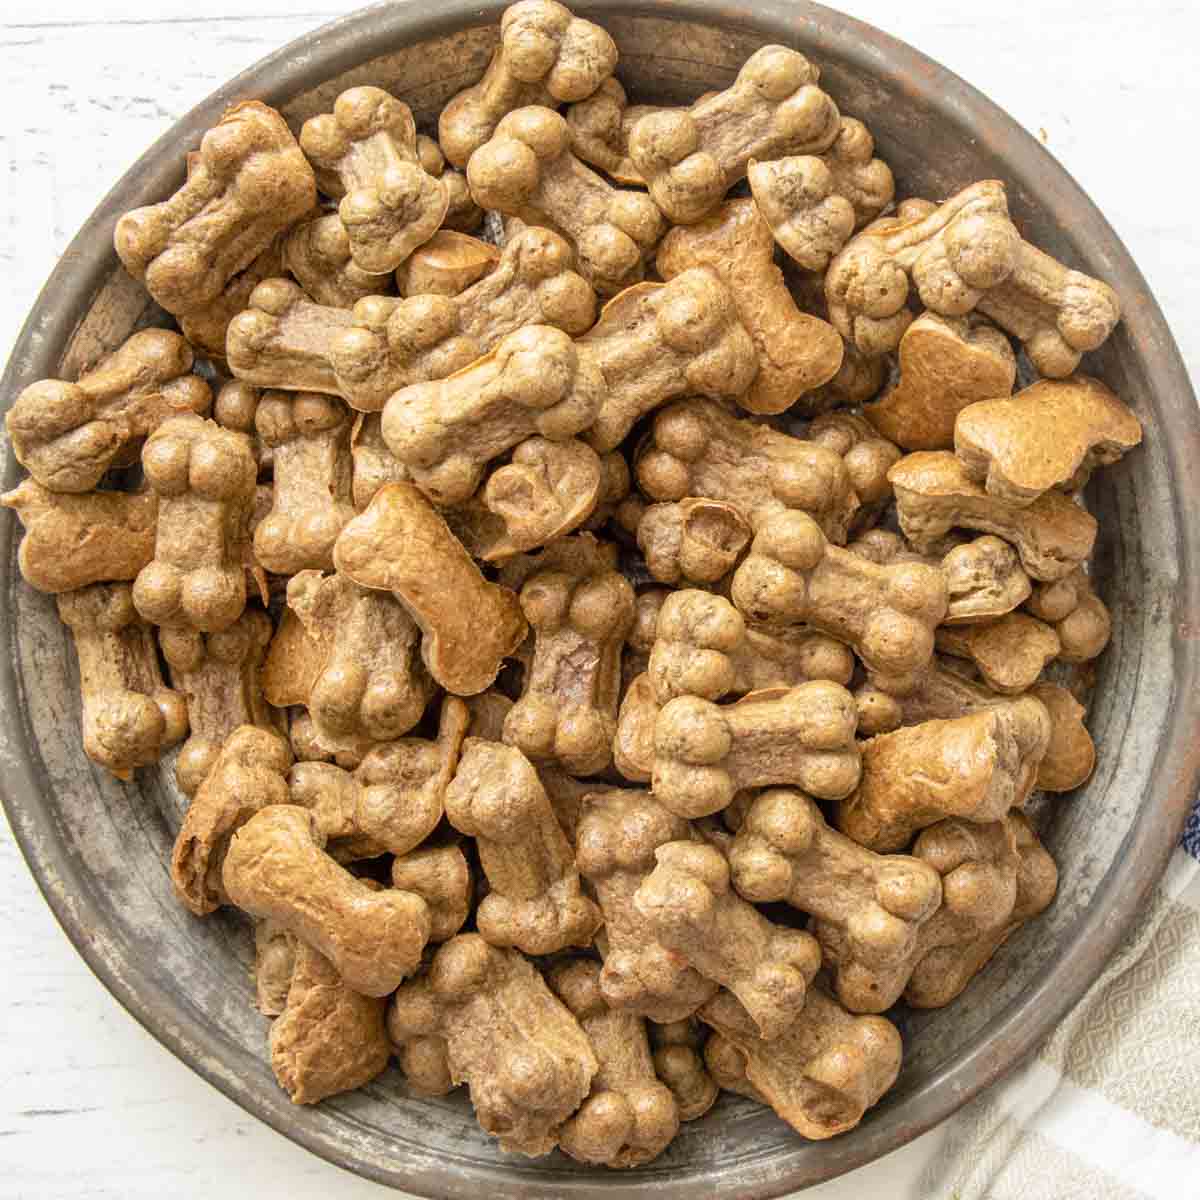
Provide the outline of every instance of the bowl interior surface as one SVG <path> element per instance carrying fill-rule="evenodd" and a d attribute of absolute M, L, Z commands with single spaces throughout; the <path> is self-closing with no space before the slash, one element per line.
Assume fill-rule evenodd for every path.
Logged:
<path fill-rule="evenodd" d="M 1050 803 L 1043 831 L 1061 872 L 1060 894 L 1050 911 L 1011 940 L 956 1004 L 941 1012 L 899 1015 L 907 1055 L 898 1085 L 855 1131 L 826 1143 L 806 1143 L 758 1105 L 727 1096 L 646 1169 L 620 1174 L 588 1170 L 558 1155 L 533 1162 L 505 1155 L 478 1129 L 464 1095 L 431 1101 L 410 1097 L 395 1067 L 364 1089 L 308 1109 L 294 1108 L 277 1088 L 264 1052 L 268 1023 L 251 1006 L 249 927 L 234 913 L 196 920 L 174 898 L 167 867 L 183 804 L 173 782 L 174 755 L 125 786 L 91 764 L 82 751 L 76 661 L 52 600 L 24 586 L 15 567 L 16 520 L 3 514 L 8 639 L 2 732 L 6 802 L 19 839 L 60 921 L 107 984 L 158 1037 L 228 1094 L 307 1147 L 366 1176 L 427 1196 L 465 1196 L 482 1184 L 494 1198 L 545 1196 L 767 1197 L 827 1178 L 893 1149 L 946 1115 L 1030 1049 L 1094 976 L 1166 860 L 1196 783 L 1196 754 L 1184 735 L 1194 724 L 1195 645 L 1183 614 L 1194 611 L 1196 529 L 1182 518 L 1200 457 L 1194 402 L 1162 316 L 1118 239 L 1061 168 L 1012 122 L 955 77 L 894 40 L 827 9 L 804 3 L 618 3 L 575 3 L 576 12 L 602 21 L 621 48 L 619 75 L 634 101 L 680 103 L 730 83 L 744 59 L 765 42 L 781 42 L 810 54 L 843 112 L 865 119 L 898 179 L 900 196 L 943 197 L 980 178 L 1005 180 L 1014 217 L 1025 235 L 1066 263 L 1111 281 L 1122 294 L 1126 317 L 1106 346 L 1084 364 L 1134 406 L 1145 425 L 1144 447 L 1098 477 L 1089 499 L 1102 524 L 1094 571 L 1113 616 L 1114 641 L 1098 665 L 1090 725 L 1100 753 L 1094 777 L 1080 793 Z M 187 118 L 125 177 L 86 227 L 40 300 L 6 374 L 5 403 L 37 377 L 73 377 L 138 327 L 164 319 L 111 251 L 111 228 L 121 211 L 165 197 L 182 181 L 183 155 L 233 98 L 259 97 L 281 106 L 294 129 L 355 83 L 382 84 L 407 102 L 426 131 L 449 96 L 479 77 L 495 44 L 501 2 L 389 5 L 347 19 L 255 67 Z M 9 451 L 3 469 L 10 488 L 21 475 Z"/>

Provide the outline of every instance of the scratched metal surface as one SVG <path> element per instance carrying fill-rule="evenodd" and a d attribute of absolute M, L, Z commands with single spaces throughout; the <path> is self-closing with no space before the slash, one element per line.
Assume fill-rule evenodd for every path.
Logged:
<path fill-rule="evenodd" d="M 14 269 L 3 331 L 14 333 L 34 288 L 105 185 L 174 117 L 221 79 L 327 13 L 275 20 L 263 3 L 256 21 L 237 20 L 239 4 L 210 12 L 203 29 L 218 29 L 205 53 L 178 53 L 181 37 L 192 43 L 196 22 L 128 16 L 126 24 L 47 29 L 45 20 L 18 26 L 6 7 L 3 41 L 18 69 L 6 113 L 27 115 L 28 129 L 4 133 L 7 226 L 1 260 Z M 163 776 L 126 790 L 90 770 L 79 749 L 70 655 L 49 604 L 14 586 L 21 675 L 37 684 L 24 692 L 28 728 L 36 732 L 47 774 L 43 787 L 55 796 L 53 835 L 75 846 L 85 871 L 61 899 L 95 952 L 107 955 L 152 949 L 156 983 L 220 1030 L 218 1044 L 235 1067 L 208 1053 L 207 1067 L 225 1086 L 275 1089 L 261 1056 L 264 1024 L 247 1005 L 247 944 L 236 920 L 192 921 L 171 899 L 164 866 L 179 803 Z M 1099 559 L 1119 636 L 1104 665 L 1094 727 L 1106 755 L 1087 795 L 1060 807 L 1053 824 L 1052 839 L 1070 883 L 1051 920 L 1012 944 L 984 982 L 950 1013 L 911 1023 L 907 1073 L 887 1115 L 952 1051 L 1038 978 L 1120 851 L 1163 722 L 1131 717 L 1133 691 L 1161 700 L 1170 690 L 1170 601 L 1177 584 L 1178 549 L 1168 525 L 1138 532 L 1141 514 L 1166 510 L 1166 439 L 1151 421 L 1145 456 L 1096 499 L 1110 536 Z M 404 1102 L 393 1074 L 362 1096 L 337 1101 L 323 1114 L 296 1114 L 344 1139 L 349 1153 L 371 1157 L 372 1127 L 419 1142 L 462 1170 L 493 1158 L 457 1102 L 431 1108 Z M 659 22 L 613 22 L 630 81 L 653 77 L 668 99 L 680 99 L 724 80 L 760 39 L 694 29 L 663 42 Z M 939 147 L 938 177 L 913 152 L 928 131 L 899 114 L 863 73 L 839 72 L 824 54 L 830 90 L 892 139 L 883 146 L 909 189 L 937 195 L 972 177 L 986 149 L 953 140 Z M 57 1059 L 46 1021 L 21 1053 L 22 1080 L 0 1135 L 16 1139 L 109 1109 L 102 1089 L 80 1104 L 78 1075 Z M 332 93 L 362 77 L 389 84 L 426 113 L 481 67 L 488 42 L 484 34 L 451 41 L 447 55 L 401 51 L 296 103 L 288 113 L 299 120 L 326 105 Z M 4 1195 L 132 1195 L 197 1180 L 197 1169 L 225 1159 L 228 1138 L 189 1160 L 184 1153 L 141 1177 L 128 1165 L 101 1183 L 84 1163 L 73 1185 L 53 1147 L 55 1133 L 39 1134 L 45 1152 L 20 1158 L 30 1169 L 0 1183 Z M 778 1123 L 744 1105 L 731 1103 L 716 1120 L 692 1128 L 676 1153 L 642 1183 L 672 1186 L 682 1158 L 736 1167 L 743 1187 L 771 1176 L 760 1161 L 780 1140 Z M 88 361 L 151 313 L 118 274 L 73 340 L 66 369 Z M 0 846 L 2 868 L 26 887 L 25 900 L 5 924 L 19 967 L 35 980 L 40 946 L 11 932 L 36 910 L 10 840 Z M 1084 266 L 1102 248 L 1083 230 L 1040 225 L 1033 195 L 1017 188 L 1015 211 L 1042 240 L 1065 237 Z M 1129 144 L 1148 128 L 1119 87 L 1112 88 L 1087 121 L 1121 120 Z M 153 1081 L 146 1096 L 132 1079 L 125 1122 L 158 1122 Z M 1092 368 L 1121 385 L 1132 348 L 1120 342 Z M 1168 229 L 1174 214 L 1161 213 L 1155 226 L 1139 211 L 1152 265 L 1164 250 L 1145 231 Z M 57 46 L 45 79 L 37 77 L 35 48 L 49 39 Z M 1194 281 L 1196 234 L 1181 229 L 1170 258 L 1191 252 Z M 226 1119 L 233 1143 L 260 1132 L 239 1116 Z M 39 992 L 6 979 L 15 1011 Z M 72 138 L 63 138 L 58 107 L 83 121 Z M 92 914 L 108 905 L 116 909 L 114 929 L 97 926 Z M 17 1056 L 17 1033 L 3 1032 L 3 1064 Z M 652 65 L 646 47 L 669 44 L 669 62 Z M 122 91 L 106 104 L 103 82 L 118 75 Z M 315 1160 L 303 1160 L 297 1180 L 317 1180 Z M 48 106 L 17 105 L 18 97 L 49 94 Z M 836 1165 L 847 1139 L 822 1153 L 826 1165 Z M 17 745 L 2 748 L 7 772 L 17 769 Z M 564 1194 L 573 1173 L 553 1179 L 554 1194 Z M 1112 140 L 1097 139 L 1114 174 Z M 1168 294 L 1180 284 L 1158 263 Z M 1197 344 L 1193 334 L 1184 351 L 1195 365 Z M 908 38 L 940 53 L 907 27 Z"/>

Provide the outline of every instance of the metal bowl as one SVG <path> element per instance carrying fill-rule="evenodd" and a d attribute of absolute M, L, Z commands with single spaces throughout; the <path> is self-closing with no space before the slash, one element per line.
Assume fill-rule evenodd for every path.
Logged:
<path fill-rule="evenodd" d="M 822 66 L 824 84 L 846 112 L 867 120 L 905 195 L 946 196 L 978 178 L 1003 179 L 1021 230 L 1055 256 L 1116 286 L 1125 320 L 1087 367 L 1133 404 L 1146 426 L 1146 445 L 1097 479 L 1090 502 L 1102 522 L 1095 574 L 1113 615 L 1114 641 L 1099 665 L 1090 724 L 1100 752 L 1093 779 L 1077 794 L 1054 802 L 1045 833 L 1062 875 L 1053 909 L 1013 938 L 958 1002 L 944 1011 L 900 1016 L 907 1054 L 898 1085 L 856 1130 L 828 1142 L 806 1143 L 759 1106 L 727 1097 L 704 1119 L 685 1126 L 669 1152 L 646 1168 L 621 1174 L 587 1170 L 557 1155 L 534 1162 L 503 1155 L 477 1127 L 463 1096 L 430 1102 L 409 1097 L 395 1068 L 361 1091 L 309 1108 L 294 1108 L 275 1084 L 265 1054 L 266 1022 L 250 1005 L 249 933 L 235 913 L 195 920 L 174 899 L 166 865 L 181 806 L 169 762 L 124 787 L 87 761 L 82 751 L 75 661 L 52 601 L 24 586 L 15 567 L 16 521 L 5 511 L 1 525 L 7 646 L 0 658 L 0 753 L 4 804 L 28 863 L 69 938 L 116 997 L 166 1046 L 234 1100 L 303 1146 L 361 1175 L 429 1197 L 579 1197 L 768 1198 L 826 1179 L 885 1154 L 943 1119 L 1034 1049 L 1098 974 L 1166 864 L 1198 782 L 1200 531 L 1190 505 L 1200 493 L 1200 415 L 1175 344 L 1143 278 L 1108 223 L 1050 155 L 980 93 L 901 42 L 824 7 L 795 0 L 579 0 L 574 10 L 604 23 L 621 47 L 620 77 L 637 100 L 678 103 L 727 84 L 752 50 L 771 41 L 799 48 Z M 386 4 L 362 11 L 288 46 L 230 82 L 173 128 L 125 175 L 72 242 L 31 313 L 3 379 L 5 404 L 34 379 L 72 374 L 161 313 L 120 267 L 111 246 L 114 223 L 128 209 L 162 199 L 183 182 L 184 155 L 232 101 L 255 96 L 282 108 L 295 128 L 353 83 L 380 83 L 404 99 L 428 128 L 449 96 L 478 77 L 494 44 L 503 0 L 441 0 L 436 4 Z M 15 486 L 20 471 L 8 452 L 4 486 Z"/>

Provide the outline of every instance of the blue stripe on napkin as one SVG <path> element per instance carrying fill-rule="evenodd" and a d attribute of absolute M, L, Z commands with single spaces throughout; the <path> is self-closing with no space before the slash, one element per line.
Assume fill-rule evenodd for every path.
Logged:
<path fill-rule="evenodd" d="M 1182 836 L 1182 844 L 1185 850 L 1193 857 L 1200 861 L 1200 800 L 1191 811 Z"/>

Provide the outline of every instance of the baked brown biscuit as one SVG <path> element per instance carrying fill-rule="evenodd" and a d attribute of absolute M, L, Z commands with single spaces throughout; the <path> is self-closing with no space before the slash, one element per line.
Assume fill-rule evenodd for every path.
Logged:
<path fill-rule="evenodd" d="M 777 515 L 808 512 L 831 541 L 843 544 L 860 505 L 843 456 L 829 447 L 791 436 L 762 423 L 735 417 L 728 409 L 710 400 L 694 398 L 675 403 L 655 414 L 651 435 L 637 452 L 636 474 L 643 491 L 655 501 L 674 502 L 690 497 L 704 497 L 734 506 L 756 533 Z"/>
<path fill-rule="evenodd" d="M 578 1161 L 625 1169 L 640 1166 L 658 1157 L 678 1132 L 680 1117 L 673 1093 L 657 1079 L 644 1020 L 637 1015 L 610 1008 L 599 987 L 600 963 L 586 959 L 573 959 L 555 965 L 547 974 L 547 983 L 577 1019 L 593 1048 L 599 1067 L 586 1100 L 560 1130 L 559 1147 Z"/>
<path fill-rule="evenodd" d="M 835 823 L 839 829 L 861 845 L 883 854 L 903 849 L 917 831 L 951 815 L 975 822 L 996 821 L 1026 800 L 1049 740 L 1050 729 L 1046 712 L 1040 705 L 1014 704 L 1007 707 L 991 707 L 957 719 L 928 721 L 869 739 L 862 746 L 862 780 L 856 791 L 837 806 Z"/>
<path fill-rule="evenodd" d="M 163 627 L 183 631 L 219 632 L 233 624 L 245 608 L 246 586 L 244 562 L 250 509 L 255 493 L 257 468 L 247 436 L 224 429 L 194 414 L 170 418 L 156 429 L 142 448 L 142 463 L 146 479 L 159 498 L 154 557 L 139 573 L 133 584 L 133 602 L 144 619 Z"/>
<path fill-rule="evenodd" d="M 457 830 L 475 838 L 480 860 L 491 889 L 476 911 L 478 932 L 493 946 L 514 946 L 530 954 L 548 954 L 572 945 L 589 946 L 602 918 L 595 904 L 582 895 L 572 849 L 555 817 L 535 769 L 517 749 L 469 737 L 455 777 L 445 796 L 446 816 Z"/>
<path fill-rule="evenodd" d="M 811 930 L 823 945 L 833 931 L 840 947 L 832 982 L 839 1001 L 852 1012 L 884 1012 L 897 1001 L 906 984 L 923 926 L 935 915 L 943 898 L 940 875 L 928 864 L 904 855 L 877 855 L 829 827 L 815 802 L 799 790 L 776 788 L 760 793 L 747 810 L 728 857 L 733 883 L 740 894 L 754 903 L 782 900 L 815 918 Z"/>
<path fill-rule="evenodd" d="M 1091 579 L 1084 571 L 1078 570 L 1057 581 L 1038 583 L 1024 608 L 1035 617 L 1052 625 L 1059 639 L 1058 660 L 1070 663 L 1088 662 L 1100 655 L 1110 640 L 1112 628 L 1111 616 L 1107 607 L 1093 589 Z"/>
<path fill-rule="evenodd" d="M 231 834 L 264 807 L 288 803 L 287 772 L 293 758 L 286 742 L 277 734 L 256 726 L 244 726 L 233 731 L 221 746 L 216 760 L 191 801 L 173 847 L 170 872 L 178 898 L 197 916 L 205 916 L 230 901 L 222 880 L 222 868 Z"/>
<path fill-rule="evenodd" d="M 473 695 L 486 689 L 495 679 L 504 658 L 517 650 L 528 630 L 516 596 L 508 589 L 488 582 L 441 518 L 412 484 L 398 483 L 383 486 L 366 510 L 344 528 L 334 548 L 336 568 L 364 587 L 394 592 L 422 630 L 422 658 L 433 679 L 455 695 Z M 443 599 L 449 594 L 457 597 L 456 605 L 446 606 Z"/>
<path fill-rule="evenodd" d="M 443 228 L 408 257 L 395 272 L 396 285 L 400 295 L 407 298 L 417 295 L 432 294 L 450 297 L 458 296 L 496 269 L 502 253 L 497 246 L 467 234 Z"/>
<path fill-rule="evenodd" d="M 790 408 L 803 394 L 827 383 L 839 372 L 843 355 L 842 339 L 831 325 L 798 309 L 773 259 L 774 243 L 770 228 L 751 199 L 730 200 L 697 224 L 672 229 L 659 246 L 655 261 L 662 279 L 669 280 L 692 267 L 710 267 L 731 291 L 740 321 L 753 340 L 759 370 L 747 393 L 737 398 L 741 407 L 756 414 L 777 414 Z"/>
<path fill-rule="evenodd" d="M 937 632 L 936 643 L 938 651 L 973 662 L 988 687 L 1001 694 L 1014 695 L 1023 693 L 1039 678 L 1044 667 L 1058 655 L 1062 645 L 1053 627 L 1022 612 L 1011 612 L 993 621 L 956 627 L 943 627 Z"/>
<path fill-rule="evenodd" d="M 0 496 L 0 505 L 14 510 L 25 528 L 18 552 L 18 566 L 25 581 L 40 592 L 59 593 L 73 591 L 100 582 L 132 580 L 153 558 L 159 498 L 154 491 L 62 493 L 51 492 L 33 479 L 25 479 L 17 488 Z"/>
<path fill-rule="evenodd" d="M 634 615 L 634 588 L 617 569 L 615 546 L 597 545 L 595 554 L 581 553 L 590 543 L 581 543 L 580 561 L 573 565 L 549 566 L 526 579 L 519 593 L 522 610 L 530 626 L 534 645 L 521 696 L 504 721 L 504 739 L 534 761 L 555 760 L 570 774 L 592 775 L 606 768 L 611 760 L 618 703 L 621 649 Z"/>
<path fill-rule="evenodd" d="M 331 763 L 309 760 L 298 762 L 289 773 L 290 802 L 310 810 L 326 843 L 326 852 L 339 863 L 391 853 L 399 860 L 423 844 L 442 819 L 446 790 L 454 776 L 470 718 L 462 701 L 450 696 L 442 701 L 437 739 L 403 738 L 377 745 L 367 752 L 353 772 Z M 450 898 L 440 898 L 425 885 L 407 888 L 428 899 L 434 930 L 439 929 Z M 450 858 L 445 859 L 447 886 L 461 874 Z M 427 878 L 424 866 L 413 877 Z"/>
<path fill-rule="evenodd" d="M 161 306 L 176 316 L 206 306 L 217 298 L 230 280 L 268 249 L 275 236 L 317 205 L 314 174 L 282 116 L 266 105 L 254 100 L 235 103 L 203 137 L 197 155 L 189 161 L 188 179 L 168 201 L 127 212 L 116 225 L 114 245 L 127 270 L 142 283 Z"/>
<path fill-rule="evenodd" d="M 170 671 L 171 684 L 186 701 L 190 733 L 176 760 L 175 779 L 185 796 L 193 796 L 213 766 L 226 739 L 240 726 L 254 726 L 279 733 L 279 720 L 264 698 L 261 680 L 262 665 L 274 630 L 269 615 L 260 609 L 248 608 L 230 628 L 206 635 L 193 631 L 163 631 L 159 640 Z"/>
<path fill-rule="evenodd" d="M 499 1138 L 501 1149 L 531 1156 L 547 1154 L 557 1145 L 558 1131 L 584 1100 L 600 1067 L 589 1041 L 573 1015 L 550 991 L 536 967 L 518 952 L 490 946 L 478 934 L 460 934 L 438 949 L 427 969 L 399 989 L 389 1005 L 386 1025 L 403 1071 L 415 1090 L 438 1095 L 465 1081 L 481 1128 Z"/>
<path fill-rule="evenodd" d="M 695 696 L 679 696 L 662 707 L 655 724 L 653 782 L 655 797 L 669 809 L 686 818 L 705 816 L 726 808 L 740 789 L 781 784 L 795 785 L 822 799 L 843 799 L 856 789 L 860 773 L 859 750 L 854 738 L 858 715 L 853 698 L 842 686 L 820 679 L 792 688 L 776 687 L 753 692 L 732 705 L 720 706 Z"/>
<path fill-rule="evenodd" d="M 269 1036 L 270 1063 L 280 1085 L 295 1104 L 315 1104 L 328 1097 L 363 1086 L 385 1069 L 392 1053 L 385 1025 L 385 1002 L 381 999 L 362 995 L 349 988 L 327 958 L 298 938 L 295 944 L 295 961 L 284 1009 L 272 1025 Z"/>
<path fill-rule="evenodd" d="M 956 526 L 996 534 L 1016 546 L 1026 571 L 1035 580 L 1054 581 L 1072 573 L 1090 556 L 1098 530 L 1096 519 L 1059 491 L 1050 490 L 1029 504 L 1016 504 L 988 495 L 967 473 L 961 461 L 951 452 L 916 452 L 900 460 L 888 473 L 895 492 L 900 528 L 917 550 L 924 550 Z"/>
<path fill-rule="evenodd" d="M 145 329 L 133 335 L 74 383 L 55 380 L 38 381 L 23 390 L 7 413 L 5 422 L 15 456 L 39 484 L 54 492 L 84 493 L 94 489 L 110 467 L 135 461 L 139 442 L 172 417 L 187 413 L 207 415 L 213 400 L 208 384 L 192 372 L 193 350 L 179 334 L 163 329 Z"/>
<path fill-rule="evenodd" d="M 504 116 L 518 107 L 541 104 L 552 108 L 558 104 L 586 99 L 610 76 L 617 62 L 617 48 L 608 33 L 596 24 L 573 16 L 566 7 L 551 0 L 520 0 L 506 9 L 500 22 L 500 42 L 480 82 L 458 93 L 447 103 L 439 118 L 438 138 L 445 157 L 456 167 L 465 168 L 472 153 L 489 139 Z"/>
<path fill-rule="evenodd" d="M 825 1139 L 857 1126 L 864 1114 L 894 1083 L 900 1068 L 902 1049 L 900 1034 L 892 1024 L 881 1016 L 852 1016 L 818 986 L 812 986 L 800 1018 L 780 1036 L 767 1042 L 759 1036 L 751 1017 L 732 994 L 722 991 L 702 1008 L 699 1016 L 743 1056 L 744 1077 L 754 1090 L 751 1098 L 761 1098 L 784 1120 L 807 1139 Z M 711 1070 L 715 1059 L 705 1054 Z"/>
<path fill-rule="evenodd" d="M 685 1019 L 715 993 L 717 986 L 656 940 L 633 901 L 638 889 L 655 867 L 655 851 L 660 846 L 689 837 L 688 822 L 668 811 L 647 791 L 630 789 L 597 791 L 585 798 L 577 830 L 576 855 L 579 871 L 594 889 L 604 917 L 603 969 L 600 978 L 601 991 L 609 1005 L 664 1022 Z"/>
<path fill-rule="evenodd" d="M 166 687 L 159 666 L 152 628 L 141 620 L 134 607 L 128 583 L 98 583 L 58 594 L 57 607 L 60 618 L 72 633 L 79 667 L 84 752 L 119 779 L 130 780 L 134 768 L 156 762 L 163 750 L 181 740 L 188 731 L 188 713 L 183 695 Z"/>
<path fill-rule="evenodd" d="M 283 237 L 281 247 L 281 269 L 271 273 L 277 276 L 285 269 L 297 280 L 306 294 L 319 305 L 340 308 L 351 308 L 358 300 L 371 295 L 385 294 L 389 289 L 387 277 L 365 270 L 353 260 L 350 236 L 338 213 L 323 213 L 297 224 Z"/>
<path fill-rule="evenodd" d="M 253 974 L 255 986 L 255 1007 L 265 1016 L 276 1017 L 284 1011 L 296 963 L 298 943 L 292 935 L 270 920 L 255 921 L 254 935 L 255 951 Z"/>
<path fill-rule="evenodd" d="M 761 1037 L 768 1040 L 781 1036 L 797 1019 L 804 1006 L 807 987 L 820 967 L 820 949 L 810 934 L 773 924 L 731 889 L 729 866 L 718 848 L 693 841 L 675 841 L 655 849 L 656 867 L 639 886 L 632 903 L 658 941 L 683 957 L 702 974 L 726 987 L 747 1008 Z"/>
<path fill-rule="evenodd" d="M 261 809 L 235 831 L 229 841 L 220 875 L 229 900 L 255 917 L 270 918 L 328 958 L 347 986 L 366 996 L 385 997 L 417 968 L 432 925 L 427 904 L 414 894 L 393 889 L 376 891 L 348 872 L 323 851 L 324 839 L 312 813 L 289 803 L 277 803 Z"/>
<path fill-rule="evenodd" d="M 753 531 L 738 509 L 721 501 L 689 497 L 677 502 L 652 504 L 644 508 L 636 523 L 636 537 L 648 571 L 655 580 L 670 584 L 716 584 L 732 571 L 752 538 Z"/>
<path fill-rule="evenodd" d="M 927 311 L 915 319 L 901 337 L 898 348 L 899 375 L 875 402 L 864 405 L 864 416 L 883 435 L 907 450 L 938 450 L 953 448 L 955 420 L 960 412 L 976 402 L 1011 395 L 1016 379 L 1016 358 L 1006 337 L 979 316 L 946 317 Z"/>
<path fill-rule="evenodd" d="M 1142 428 L 1137 416 L 1102 382 L 1079 374 L 1065 380 L 1041 380 L 1012 397 L 982 400 L 961 411 L 955 422 L 954 450 L 971 478 L 984 486 L 986 493 L 1015 504 L 1028 504 L 1051 488 L 1074 490 L 1085 485 L 1095 467 L 1112 464 L 1141 442 Z"/>
<path fill-rule="evenodd" d="M 438 231 L 449 205 L 444 183 L 424 171 L 417 152 L 415 124 L 408 106 L 379 87 L 359 86 L 340 93 L 331 112 L 306 120 L 299 136 L 300 146 L 317 172 L 318 183 L 324 193 L 340 201 L 337 214 L 346 229 L 354 263 L 365 272 L 385 275 L 398 267 L 411 252 Z"/>
<path fill-rule="evenodd" d="M 673 1093 L 681 1122 L 699 1119 L 712 1107 L 718 1097 L 718 1086 L 706 1068 L 702 1052 L 706 1041 L 705 1027 L 694 1018 L 668 1023 L 646 1022 L 653 1054 L 654 1070 L 659 1079 Z"/>
<path fill-rule="evenodd" d="M 506 114 L 488 141 L 472 153 L 466 172 L 472 195 L 483 208 L 514 216 L 531 226 L 544 225 L 563 232 L 573 247 L 581 274 L 601 296 L 611 296 L 644 278 L 647 261 L 666 228 L 656 204 L 642 192 L 616 188 L 574 156 L 571 143 L 571 131 L 565 119 L 550 108 L 529 105 Z"/>
<path fill-rule="evenodd" d="M 742 66 L 732 86 L 686 109 L 651 112 L 641 117 L 629 132 L 629 154 L 659 208 L 676 224 L 695 223 L 715 208 L 731 185 L 744 178 L 750 161 L 775 159 L 789 154 L 819 153 L 831 147 L 840 132 L 840 113 L 831 98 L 816 85 L 821 72 L 801 54 L 776 44 L 759 48 Z"/>
<path fill-rule="evenodd" d="M 290 575 L 305 569 L 332 570 L 332 547 L 343 526 L 355 515 L 351 497 L 351 413 L 339 399 L 317 393 L 267 391 L 257 406 L 255 425 L 261 443 L 271 451 L 273 466 L 272 510 L 256 525 L 253 542 L 256 559 L 267 571 Z"/>
<path fill-rule="evenodd" d="M 430 942 L 443 943 L 458 933 L 467 920 L 474 895 L 474 878 L 467 858 L 458 844 L 452 843 L 423 845 L 393 859 L 390 875 L 393 887 L 416 894 L 426 901 L 430 911 L 431 923 Z"/>

